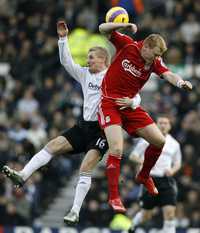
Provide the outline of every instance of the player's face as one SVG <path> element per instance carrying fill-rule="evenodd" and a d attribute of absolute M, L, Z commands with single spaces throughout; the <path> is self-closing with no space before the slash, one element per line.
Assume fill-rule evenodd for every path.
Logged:
<path fill-rule="evenodd" d="M 168 134 L 171 128 L 171 125 L 169 119 L 166 117 L 159 117 L 157 121 L 157 124 L 161 131 L 164 135 Z"/>
<path fill-rule="evenodd" d="M 150 48 L 148 44 L 146 42 L 146 45 L 145 43 L 141 49 L 141 55 L 145 61 L 146 62 L 151 64 L 154 60 L 155 58 L 159 56 L 156 52 L 155 49 L 156 48 Z"/>
<path fill-rule="evenodd" d="M 103 71 L 105 68 L 105 58 L 101 57 L 99 57 L 95 51 L 92 51 L 88 53 L 87 62 L 89 69 L 89 70 L 91 73 L 95 73 Z"/>

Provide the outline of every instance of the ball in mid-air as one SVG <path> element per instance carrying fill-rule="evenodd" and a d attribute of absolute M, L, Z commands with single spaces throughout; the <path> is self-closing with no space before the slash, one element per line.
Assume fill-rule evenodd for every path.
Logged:
<path fill-rule="evenodd" d="M 107 12 L 105 22 L 106 20 L 106 23 L 110 22 L 117 23 L 128 23 L 129 21 L 129 17 L 127 12 L 124 8 L 120 7 L 114 7 L 112 8 Z"/>

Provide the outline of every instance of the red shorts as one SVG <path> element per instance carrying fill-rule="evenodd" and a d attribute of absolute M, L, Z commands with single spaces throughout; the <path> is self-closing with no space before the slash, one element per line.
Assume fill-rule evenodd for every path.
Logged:
<path fill-rule="evenodd" d="M 130 108 L 127 108 L 123 110 L 118 109 L 120 108 L 120 107 L 116 105 L 114 101 L 109 99 L 103 98 L 101 101 L 99 108 L 98 117 L 99 123 L 100 125 L 103 129 L 107 127 L 107 126 L 114 125 L 114 124 L 121 125 L 124 130 L 130 135 L 135 135 L 137 130 L 153 123 L 155 122 L 153 120 L 149 115 L 142 107 L 138 107 L 134 110 Z"/>

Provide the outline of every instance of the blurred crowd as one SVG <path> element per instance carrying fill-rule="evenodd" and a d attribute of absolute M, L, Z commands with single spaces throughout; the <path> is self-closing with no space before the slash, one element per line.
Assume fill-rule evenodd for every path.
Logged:
<path fill-rule="evenodd" d="M 150 112 L 153 117 L 160 113 L 168 113 L 173 124 L 172 133 L 182 145 L 183 159 L 183 165 L 181 171 L 176 175 L 179 186 L 179 193 L 177 211 L 177 225 L 181 227 L 187 226 L 200 227 L 200 188 L 198 184 L 200 179 L 200 147 L 199 142 L 200 132 L 200 57 L 198 53 L 200 46 L 200 0 L 140 1 L 140 10 L 133 3 L 139 1 L 75 0 L 36 0 L 32 1 L 24 0 L 0 0 L 0 136 L 1 140 L 0 149 L 0 165 L 7 163 L 18 170 L 50 139 L 56 137 L 64 128 L 69 128 L 81 117 L 83 100 L 80 86 L 64 71 L 59 62 L 57 43 L 56 26 L 57 19 L 65 19 L 70 29 L 70 46 L 75 60 L 83 65 L 85 64 L 86 49 L 96 43 L 107 47 L 106 39 L 98 34 L 98 24 L 104 21 L 105 12 L 113 5 L 118 4 L 127 9 L 131 19 L 140 26 L 135 38 L 140 39 L 152 32 L 160 33 L 166 38 L 169 49 L 165 57 L 166 64 L 173 70 L 192 82 L 195 89 L 190 93 L 185 93 L 159 79 L 154 93 L 148 93 L 148 101 L 143 102 L 144 107 Z M 5 177 L 0 174 L 0 224 L 11 225 L 27 225 L 32 224 L 35 218 L 42 214 L 54 197 L 55 191 L 67 183 L 67 178 L 77 167 L 78 161 L 74 158 L 64 155 L 33 175 L 21 190 L 16 191 Z M 107 188 L 104 171 L 101 166 L 97 171 L 88 197 L 81 214 L 81 225 L 92 225 L 107 227 L 114 216 L 107 204 Z M 125 203 L 128 208 L 128 216 L 132 216 L 138 208 L 137 199 L 139 188 L 134 182 L 135 167 L 127 158 L 123 160 L 121 183 L 121 192 Z M 134 144 L 132 139 L 126 136 L 125 155 L 129 152 Z M 160 217 L 156 217 L 159 213 L 155 210 L 155 219 L 148 224 L 160 225 Z M 79 41 L 86 43 L 79 45 Z"/>

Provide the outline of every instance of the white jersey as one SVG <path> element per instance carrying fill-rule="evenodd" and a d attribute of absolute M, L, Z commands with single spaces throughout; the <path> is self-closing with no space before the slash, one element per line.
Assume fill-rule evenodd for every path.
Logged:
<path fill-rule="evenodd" d="M 156 163 L 152 169 L 150 173 L 150 175 L 154 176 L 163 177 L 164 175 L 165 170 L 171 169 L 174 163 L 178 164 L 177 163 L 181 165 L 182 156 L 179 142 L 169 134 L 167 135 L 166 136 L 166 142 L 163 149 L 161 154 L 159 158 Z M 144 159 L 144 155 L 145 151 L 149 144 L 148 142 L 143 139 L 139 139 L 139 140 L 135 147 L 131 153 L 133 155 L 136 157 L 143 159 Z"/>
<path fill-rule="evenodd" d="M 98 107 L 100 102 L 101 93 L 100 88 L 107 69 L 98 73 L 90 73 L 89 68 L 87 67 L 82 67 L 78 64 L 74 63 L 68 44 L 68 40 L 67 37 L 63 37 L 65 38 L 60 38 L 58 41 L 59 53 L 60 61 L 61 63 L 69 74 L 76 80 L 80 83 L 82 88 L 84 100 L 83 109 L 83 117 L 85 121 L 97 121 L 98 119 L 97 115 L 98 111 Z M 135 107 L 139 105 L 141 101 L 139 94 L 137 94 L 133 100 L 133 105 L 134 103 Z"/>

